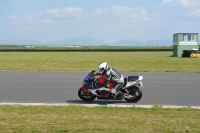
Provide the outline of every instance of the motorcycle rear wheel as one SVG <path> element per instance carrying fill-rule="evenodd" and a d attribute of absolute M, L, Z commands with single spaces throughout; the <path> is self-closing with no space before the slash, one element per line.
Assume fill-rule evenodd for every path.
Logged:
<path fill-rule="evenodd" d="M 78 94 L 79 98 L 86 102 L 91 102 L 97 97 L 95 95 L 90 92 L 86 93 L 81 87 L 78 92 Z"/>
<path fill-rule="evenodd" d="M 141 89 L 139 87 L 135 86 L 134 86 L 130 88 L 130 90 L 129 94 L 133 96 L 134 98 L 129 99 L 125 98 L 124 98 L 127 102 L 131 103 L 135 103 L 139 101 L 142 97 L 143 94 L 142 93 Z"/>

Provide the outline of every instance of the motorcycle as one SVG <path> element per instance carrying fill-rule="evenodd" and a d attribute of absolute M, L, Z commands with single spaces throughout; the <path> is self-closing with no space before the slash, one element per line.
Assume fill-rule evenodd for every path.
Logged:
<path fill-rule="evenodd" d="M 142 90 L 139 88 L 144 86 L 142 82 L 143 76 L 129 76 L 126 78 L 124 78 L 124 83 L 122 87 L 120 89 L 122 95 L 120 96 L 116 96 L 114 95 L 116 94 L 112 93 L 112 89 L 116 84 L 115 82 L 106 80 L 106 79 L 105 75 L 98 75 L 94 72 L 96 71 L 91 71 L 84 79 L 81 87 L 78 91 L 78 94 L 79 98 L 86 102 L 90 102 L 94 100 L 95 98 L 99 99 L 116 100 L 120 100 L 124 99 L 128 102 L 138 102 L 142 97 Z"/>

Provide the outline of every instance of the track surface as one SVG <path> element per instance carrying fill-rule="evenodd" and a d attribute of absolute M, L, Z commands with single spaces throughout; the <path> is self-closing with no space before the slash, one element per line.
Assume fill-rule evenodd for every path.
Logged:
<path fill-rule="evenodd" d="M 72 103 L 84 103 L 78 98 L 77 92 L 80 87 L 84 77 L 86 76 L 87 72 L 26 72 L 4 71 L 0 71 L 0 102 L 22 102 L 29 103 L 27 102 L 48 103 L 63 103 L 67 102 Z M 144 83 L 143 94 L 143 98 L 137 103 L 131 103 L 134 104 L 152 104 L 192 106 L 192 105 L 199 106 L 200 104 L 200 73 L 139 73 L 125 72 L 121 74 L 125 77 L 129 75 L 139 75 L 144 76 L 143 83 Z M 92 104 L 131 104 L 124 101 L 115 101 L 95 100 Z"/>

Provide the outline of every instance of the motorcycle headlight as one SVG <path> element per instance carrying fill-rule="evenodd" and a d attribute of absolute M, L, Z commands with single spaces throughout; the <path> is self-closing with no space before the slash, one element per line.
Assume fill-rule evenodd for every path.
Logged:
<path fill-rule="evenodd" d="M 87 82 L 82 82 L 82 85 L 85 85 L 86 83 Z"/>

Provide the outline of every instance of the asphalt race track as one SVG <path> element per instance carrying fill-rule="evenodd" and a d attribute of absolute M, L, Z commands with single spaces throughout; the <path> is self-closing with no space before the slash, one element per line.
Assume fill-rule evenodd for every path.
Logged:
<path fill-rule="evenodd" d="M 0 102 L 8 102 L 39 103 L 67 103 L 65 102 L 74 103 L 84 103 L 79 98 L 77 94 L 78 90 L 82 83 L 84 77 L 86 76 L 87 72 L 42 72 L 6 71 L 0 71 Z M 139 75 L 144 76 L 143 83 L 144 83 L 143 94 L 143 98 L 137 103 L 126 103 L 125 100 L 122 101 L 96 100 L 91 103 L 98 104 L 138 104 L 142 105 L 155 104 L 169 105 L 190 106 L 200 106 L 200 73 L 141 73 L 125 72 L 121 74 L 125 77 L 129 75 Z"/>

